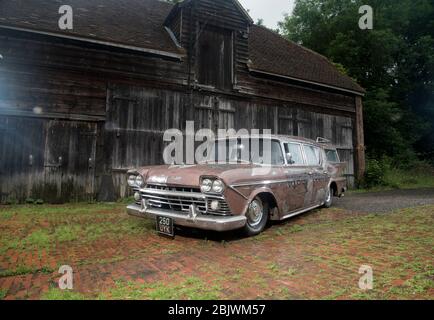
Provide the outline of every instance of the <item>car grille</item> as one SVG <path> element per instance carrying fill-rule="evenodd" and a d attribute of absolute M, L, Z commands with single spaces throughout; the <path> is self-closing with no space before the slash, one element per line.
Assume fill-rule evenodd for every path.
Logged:
<path fill-rule="evenodd" d="M 143 200 L 146 200 L 149 207 L 156 209 L 168 210 L 188 214 L 191 205 L 195 205 L 197 211 L 202 214 L 219 215 L 232 215 L 226 201 L 220 197 L 216 196 L 203 195 L 199 188 L 183 187 L 176 187 L 156 185 L 147 185 L 146 188 L 140 191 Z M 219 210 L 211 210 L 211 202 L 215 200 L 219 201 Z"/>

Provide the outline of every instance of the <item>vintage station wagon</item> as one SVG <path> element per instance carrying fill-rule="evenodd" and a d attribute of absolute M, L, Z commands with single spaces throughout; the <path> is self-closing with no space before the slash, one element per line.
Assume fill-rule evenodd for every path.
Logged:
<path fill-rule="evenodd" d="M 331 207 L 334 196 L 341 196 L 346 189 L 343 178 L 337 174 L 343 173 L 338 162 L 334 163 L 327 160 L 326 145 L 312 140 L 285 136 L 272 136 L 267 139 L 271 152 L 267 162 L 252 151 L 248 160 L 241 160 L 240 151 L 246 148 L 243 144 L 253 144 L 254 139 L 259 139 L 260 144 L 265 145 L 261 138 L 226 138 L 214 141 L 216 152 L 212 153 L 214 158 L 223 139 L 228 147 L 226 163 L 221 163 L 211 159 L 196 165 L 173 165 L 145 167 L 129 171 L 128 184 L 134 191 L 135 203 L 128 206 L 126 211 L 131 215 L 146 218 L 151 218 L 157 220 L 157 232 L 173 235 L 175 225 L 209 230 L 224 231 L 240 229 L 250 236 L 257 235 L 263 231 L 268 221 L 283 220 L 322 206 Z"/>

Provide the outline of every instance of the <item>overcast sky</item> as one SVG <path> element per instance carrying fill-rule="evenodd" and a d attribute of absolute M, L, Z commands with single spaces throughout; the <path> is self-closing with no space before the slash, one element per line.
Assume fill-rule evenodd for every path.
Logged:
<path fill-rule="evenodd" d="M 275 29 L 277 28 L 277 23 L 283 19 L 283 13 L 291 13 L 294 5 L 295 0 L 239 0 L 243 7 L 250 10 L 249 14 L 255 22 L 260 18 L 264 19 L 264 23 L 267 27 Z"/>

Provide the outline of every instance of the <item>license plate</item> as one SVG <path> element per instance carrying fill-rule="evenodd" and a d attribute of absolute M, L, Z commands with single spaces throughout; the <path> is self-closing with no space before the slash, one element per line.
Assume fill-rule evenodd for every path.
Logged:
<path fill-rule="evenodd" d="M 157 232 L 163 235 L 174 237 L 174 226 L 173 219 L 171 218 L 159 216 L 157 216 Z"/>

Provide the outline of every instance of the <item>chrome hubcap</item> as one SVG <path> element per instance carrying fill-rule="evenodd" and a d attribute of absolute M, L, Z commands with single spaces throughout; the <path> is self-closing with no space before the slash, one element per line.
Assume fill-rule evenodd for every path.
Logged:
<path fill-rule="evenodd" d="M 255 200 L 249 205 L 248 216 L 248 221 L 250 226 L 254 227 L 258 225 L 259 225 L 262 220 L 263 216 L 263 208 L 260 202 L 256 200 Z"/>
<path fill-rule="evenodd" d="M 331 190 L 329 189 L 327 193 L 326 199 L 326 203 L 329 203 L 331 199 Z"/>

